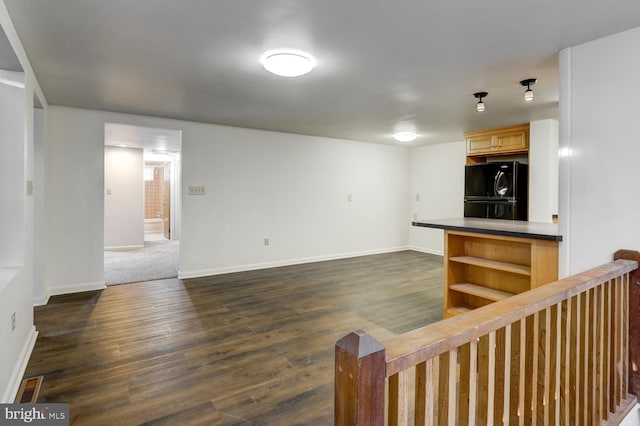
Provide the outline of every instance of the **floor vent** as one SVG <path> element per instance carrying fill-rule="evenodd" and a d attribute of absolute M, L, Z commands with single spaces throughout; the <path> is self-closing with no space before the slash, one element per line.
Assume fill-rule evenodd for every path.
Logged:
<path fill-rule="evenodd" d="M 43 379 L 43 375 L 25 379 L 22 382 L 15 400 L 15 403 L 36 403 Z"/>

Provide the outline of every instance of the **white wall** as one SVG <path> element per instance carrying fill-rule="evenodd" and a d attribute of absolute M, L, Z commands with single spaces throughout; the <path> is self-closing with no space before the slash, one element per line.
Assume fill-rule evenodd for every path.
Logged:
<path fill-rule="evenodd" d="M 34 305 L 43 305 L 47 303 L 49 297 L 48 292 L 45 286 L 44 261 L 44 244 L 45 200 L 44 194 L 45 182 L 44 170 L 45 166 L 44 152 L 45 114 L 44 109 L 34 109 L 34 186 L 33 190 L 34 204 L 34 293 Z"/>
<path fill-rule="evenodd" d="M 0 197 L 2 204 L 0 211 L 0 267 L 23 265 L 25 235 L 24 223 L 25 151 L 25 89 L 0 83 L 0 152 Z M 23 75 L 19 79 L 24 80 Z"/>
<path fill-rule="evenodd" d="M 50 106 L 47 116 L 47 251 L 47 285 L 52 294 L 100 287 L 103 282 L 103 183 L 104 122 L 110 122 L 182 130 L 182 186 L 181 276 L 187 277 L 307 261 L 388 251 L 407 247 L 409 211 L 407 207 L 409 154 L 406 148 L 154 118 Z M 206 196 L 188 196 L 188 185 L 206 185 Z M 270 247 L 263 246 L 263 238 L 270 238 Z"/>
<path fill-rule="evenodd" d="M 66 109 L 50 106 L 46 111 L 45 161 L 45 281 L 48 292 L 52 295 L 70 292 L 104 288 L 104 168 L 104 122 L 97 124 L 84 119 L 80 116 L 69 116 Z"/>
<path fill-rule="evenodd" d="M 34 233 L 34 207 L 33 196 L 26 194 L 27 182 L 34 180 L 34 125 L 33 98 L 36 93 L 46 107 L 46 100 L 43 96 L 8 14 L 3 0 L 0 0 L 0 23 L 25 72 L 24 79 L 25 87 L 17 92 L 3 90 L 0 99 L 4 102 L 10 99 L 10 111 L 0 111 L 0 128 L 11 127 L 15 126 L 15 134 L 3 135 L 0 139 L 3 160 L 16 163 L 6 168 L 13 171 L 8 183 L 3 175 L 0 184 L 3 188 L 11 187 L 9 193 L 20 196 L 11 200 L 3 199 L 3 220 L 9 217 L 10 212 L 18 212 L 18 217 L 10 220 L 11 225 L 17 228 L 22 240 L 11 240 L 15 245 L 2 261 L 9 263 L 18 262 L 19 266 L 12 270 L 0 267 L 0 282 L 5 281 L 0 286 L 0 341 L 2 346 L 0 350 L 0 403 L 12 402 L 17 391 L 37 335 L 33 325 Z M 11 330 L 11 315 L 15 311 L 15 330 Z M 15 231 L 3 229 L 12 239 Z M 3 117 L 11 117 L 11 123 L 2 122 Z M 14 149 L 4 150 L 5 144 L 10 144 Z"/>
<path fill-rule="evenodd" d="M 412 149 L 410 156 L 410 184 L 411 218 L 424 219 L 437 219 L 463 217 L 464 209 L 464 166 L 466 162 L 466 141 L 426 146 Z M 437 254 L 443 254 L 444 248 L 444 232 L 441 230 L 410 226 L 410 246 L 416 250 Z M 415 199 L 419 194 L 419 202 Z"/>
<path fill-rule="evenodd" d="M 22 359 L 21 352 L 31 330 L 33 322 L 30 310 L 31 280 L 27 268 L 31 261 L 27 239 L 28 232 L 26 224 L 27 210 L 27 203 L 25 195 L 26 160 L 25 155 L 27 150 L 25 133 L 26 119 L 26 90 L 0 83 L 0 160 L 0 198 L 2 202 L 0 213 L 0 339 L 2 345 L 0 352 L 0 402 L 6 402 L 11 398 L 15 382 L 15 377 L 21 368 L 16 366 Z M 15 311 L 16 327 L 13 331 L 11 325 L 11 316 Z"/>
<path fill-rule="evenodd" d="M 561 91 L 560 96 L 560 150 L 571 155 L 560 158 L 560 226 L 566 242 L 561 245 L 561 275 L 566 276 L 611 261 L 613 253 L 620 248 L 640 250 L 640 201 L 638 185 L 640 181 L 640 146 L 637 129 L 640 64 L 638 49 L 640 45 L 640 27 L 632 30 L 564 50 L 560 54 Z"/>
<path fill-rule="evenodd" d="M 558 214 L 558 150 L 559 132 L 557 120 L 547 119 L 548 120 L 531 121 L 530 127 L 529 170 L 529 221 L 535 222 L 552 223 L 552 215 Z"/>
<path fill-rule="evenodd" d="M 105 146 L 104 157 L 105 170 L 104 227 L 104 245 L 108 248 L 144 247 L 144 191 L 143 170 L 144 166 L 142 149 Z"/>

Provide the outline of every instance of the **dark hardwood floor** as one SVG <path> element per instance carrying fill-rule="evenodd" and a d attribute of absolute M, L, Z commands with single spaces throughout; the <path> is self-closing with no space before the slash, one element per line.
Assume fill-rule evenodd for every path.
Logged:
<path fill-rule="evenodd" d="M 333 423 L 333 370 L 335 341 L 351 331 L 361 329 L 381 340 L 439 320 L 442 316 L 443 276 L 441 257 L 409 251 L 186 280 L 172 279 L 108 287 L 107 290 L 52 297 L 48 305 L 35 308 L 35 322 L 39 336 L 25 376 L 45 375 L 38 402 L 70 403 L 72 425 L 196 424 L 211 425 L 328 425 Z"/>

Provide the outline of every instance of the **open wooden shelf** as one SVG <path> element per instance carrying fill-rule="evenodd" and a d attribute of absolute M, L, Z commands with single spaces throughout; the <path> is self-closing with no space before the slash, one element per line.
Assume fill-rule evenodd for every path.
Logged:
<path fill-rule="evenodd" d="M 471 256 L 456 256 L 449 258 L 450 261 L 462 263 L 508 272 L 530 276 L 531 274 L 531 268 L 528 266 L 511 263 L 507 262 L 497 261 L 489 259 Z"/>
<path fill-rule="evenodd" d="M 514 295 L 514 293 L 512 293 L 480 285 L 469 283 L 460 283 L 456 284 L 450 284 L 449 289 L 463 293 L 484 298 L 493 301 L 497 301 L 505 299 Z"/>
<path fill-rule="evenodd" d="M 467 231 L 445 230 L 445 291 L 444 316 L 449 317 L 461 314 L 470 310 L 496 302 L 531 289 L 557 280 L 558 262 L 558 243 L 553 241 L 510 236 L 493 235 Z"/>

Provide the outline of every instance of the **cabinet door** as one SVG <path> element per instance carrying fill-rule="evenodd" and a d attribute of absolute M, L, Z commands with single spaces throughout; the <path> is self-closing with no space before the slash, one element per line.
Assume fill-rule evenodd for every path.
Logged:
<path fill-rule="evenodd" d="M 493 136 L 489 134 L 490 135 L 484 135 L 473 137 L 467 139 L 467 155 L 487 153 L 492 151 L 492 144 Z"/>
<path fill-rule="evenodd" d="M 528 149 L 528 141 L 527 132 L 523 130 L 517 130 L 519 131 L 504 132 L 496 135 L 496 150 L 501 152 L 516 151 L 522 151 Z"/>

